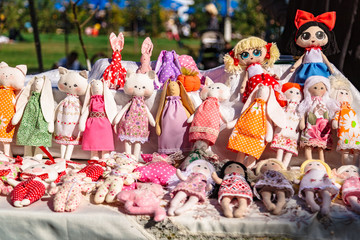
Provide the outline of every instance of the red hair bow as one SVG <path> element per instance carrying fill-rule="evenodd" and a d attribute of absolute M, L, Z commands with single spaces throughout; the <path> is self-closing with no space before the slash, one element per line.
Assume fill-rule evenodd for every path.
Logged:
<path fill-rule="evenodd" d="M 229 54 L 233 59 L 234 61 L 234 65 L 237 66 L 238 66 L 239 62 L 239 59 L 235 57 L 234 51 L 232 49 L 229 53 Z"/>
<path fill-rule="evenodd" d="M 270 59 L 270 50 L 272 46 L 272 43 L 268 43 L 266 46 L 265 44 L 267 51 L 265 58 L 267 59 Z"/>
<path fill-rule="evenodd" d="M 334 28 L 336 19 L 336 13 L 335 11 L 323 13 L 324 14 L 319 15 L 316 17 L 311 13 L 305 11 L 299 10 L 298 9 L 295 18 L 295 25 L 298 30 L 304 23 L 311 22 L 313 21 L 325 24 L 329 29 L 330 31 Z"/>

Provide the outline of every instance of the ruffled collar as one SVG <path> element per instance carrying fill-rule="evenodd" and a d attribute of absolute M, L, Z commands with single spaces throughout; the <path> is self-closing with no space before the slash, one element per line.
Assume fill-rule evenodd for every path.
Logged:
<path fill-rule="evenodd" d="M 259 65 L 261 66 L 261 64 L 259 63 L 254 63 L 250 64 L 250 65 L 246 67 L 246 72 L 250 67 L 254 66 Z"/>

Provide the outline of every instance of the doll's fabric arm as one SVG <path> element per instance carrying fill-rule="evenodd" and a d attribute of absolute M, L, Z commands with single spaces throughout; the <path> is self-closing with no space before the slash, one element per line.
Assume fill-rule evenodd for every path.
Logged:
<path fill-rule="evenodd" d="M 133 101 L 131 101 L 127 103 L 119 112 L 114 119 L 113 124 L 114 125 L 118 124 L 125 113 L 130 107 L 130 106 L 132 102 Z"/>
<path fill-rule="evenodd" d="M 332 67 L 330 62 L 324 54 L 322 53 L 323 60 L 324 62 L 327 66 L 331 74 L 334 74 L 334 71 Z"/>
<path fill-rule="evenodd" d="M 223 180 L 220 178 L 218 176 L 216 172 L 213 172 L 211 176 L 215 183 L 217 184 L 221 184 Z"/>
<path fill-rule="evenodd" d="M 248 76 L 249 76 L 247 71 L 246 71 L 242 82 L 241 85 L 240 89 L 240 93 L 243 94 L 245 91 L 246 85 L 248 80 Z"/>
<path fill-rule="evenodd" d="M 228 122 L 227 120 L 221 112 L 220 110 L 220 116 L 222 120 L 226 125 Z"/>
<path fill-rule="evenodd" d="M 273 129 L 272 125 L 270 121 L 266 120 L 266 133 L 265 138 L 266 142 L 271 142 L 273 138 Z"/>
<path fill-rule="evenodd" d="M 187 123 L 192 123 L 192 122 L 194 118 L 194 114 L 193 114 L 188 118 Z"/>
<path fill-rule="evenodd" d="M 18 124 L 19 123 L 21 119 L 25 108 L 27 104 L 24 104 L 22 107 L 17 110 L 13 117 L 11 122 L 14 126 Z"/>
<path fill-rule="evenodd" d="M 213 186 L 209 183 L 208 185 L 207 183 L 206 190 L 208 192 L 210 192 L 213 188 Z"/>
<path fill-rule="evenodd" d="M 233 129 L 235 126 L 237 122 L 237 119 L 235 119 L 229 122 L 227 122 L 227 129 Z"/>
<path fill-rule="evenodd" d="M 148 114 L 149 124 L 153 127 L 155 127 L 156 124 L 155 120 L 148 107 L 146 105 L 147 116 Z"/>
<path fill-rule="evenodd" d="M 86 107 L 86 108 L 81 116 L 79 120 L 79 130 L 80 132 L 84 132 L 86 125 L 86 121 L 89 115 L 89 107 Z"/>
<path fill-rule="evenodd" d="M 181 180 L 184 181 L 186 181 L 187 178 L 183 175 L 180 169 L 177 169 L 176 172 L 177 177 Z"/>
<path fill-rule="evenodd" d="M 304 57 L 304 53 L 294 64 L 294 65 L 291 67 L 290 72 L 294 72 L 302 63 Z"/>
<path fill-rule="evenodd" d="M 302 116 L 302 117 L 299 124 L 299 128 L 300 130 L 304 130 L 305 128 L 305 116 Z"/>
<path fill-rule="evenodd" d="M 340 111 L 336 112 L 333 120 L 332 121 L 332 128 L 334 129 L 338 129 L 339 127 L 339 121 Z"/>
<path fill-rule="evenodd" d="M 10 178 L 8 178 L 7 181 L 7 183 L 14 187 L 18 185 L 20 182 L 14 179 Z"/>

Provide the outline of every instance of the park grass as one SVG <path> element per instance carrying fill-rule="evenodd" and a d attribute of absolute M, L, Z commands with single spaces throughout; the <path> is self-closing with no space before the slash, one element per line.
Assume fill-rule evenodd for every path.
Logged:
<path fill-rule="evenodd" d="M 4 44 L 0 45 L 0 62 L 3 61 L 7 62 L 11 67 L 19 64 L 27 64 L 30 73 L 34 73 L 38 72 L 38 66 L 35 46 L 32 34 L 23 34 L 24 41 L 18 42 L 11 44 Z M 40 36 L 44 70 L 50 70 L 57 61 L 65 56 L 65 39 L 63 34 L 41 34 Z M 180 48 L 176 40 L 170 40 L 163 38 L 153 38 L 154 49 L 152 56 L 152 60 L 156 60 L 161 50 L 174 50 L 179 54 L 186 54 L 191 55 L 196 59 L 200 45 L 200 40 L 196 39 L 183 39 L 182 41 L 186 47 Z M 97 54 L 101 53 L 105 56 L 111 58 L 112 52 L 109 42 L 108 36 L 102 35 L 97 37 L 83 36 L 85 45 L 90 59 Z M 137 39 L 133 37 L 125 37 L 125 44 L 122 53 L 122 59 L 130 61 L 139 61 L 141 54 L 141 45 L 144 39 L 142 36 Z M 77 34 L 69 34 L 69 51 L 76 50 L 79 54 L 79 59 L 82 65 L 86 66 L 83 52 Z"/>

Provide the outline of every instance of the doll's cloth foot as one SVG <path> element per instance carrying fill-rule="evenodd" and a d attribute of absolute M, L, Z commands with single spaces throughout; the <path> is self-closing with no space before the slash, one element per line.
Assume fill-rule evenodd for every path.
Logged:
<path fill-rule="evenodd" d="M 12 204 L 16 207 L 20 207 L 19 208 L 24 206 L 21 204 L 21 201 L 16 201 Z"/>
<path fill-rule="evenodd" d="M 175 207 L 170 207 L 168 210 L 167 214 L 170 216 L 174 216 L 175 214 Z"/>
<path fill-rule="evenodd" d="M 314 213 L 320 211 L 320 206 L 318 204 L 314 203 L 315 204 L 311 204 L 309 205 L 312 212 Z"/>
<path fill-rule="evenodd" d="M 229 218 L 233 218 L 233 214 L 232 210 L 228 207 L 224 208 L 223 207 L 223 212 L 225 217 Z"/>
<path fill-rule="evenodd" d="M 21 201 L 21 203 L 23 206 L 27 206 L 30 205 L 31 201 L 29 199 L 25 199 Z"/>

